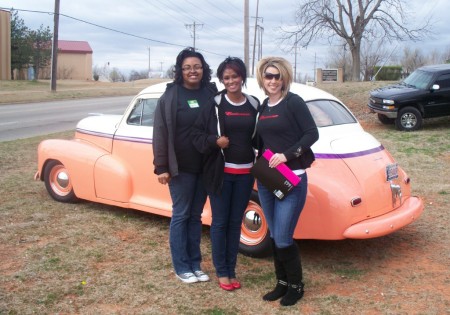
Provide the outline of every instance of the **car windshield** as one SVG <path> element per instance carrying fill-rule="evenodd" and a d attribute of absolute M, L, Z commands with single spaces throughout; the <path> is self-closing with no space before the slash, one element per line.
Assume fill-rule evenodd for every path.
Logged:
<path fill-rule="evenodd" d="M 151 98 L 147 99 L 138 99 L 135 104 L 126 122 L 131 125 L 153 126 L 154 117 L 154 113 L 157 103 L 158 98 Z"/>
<path fill-rule="evenodd" d="M 352 114 L 343 106 L 339 103 L 335 101 L 329 100 L 315 100 L 307 102 L 308 107 L 312 115 L 317 127 L 323 127 L 353 123 L 356 123 L 356 120 Z"/>
<path fill-rule="evenodd" d="M 419 89 L 427 89 L 431 82 L 433 74 L 431 73 L 419 70 L 416 70 L 407 77 L 402 83 L 406 84 L 406 85 L 415 87 Z"/>

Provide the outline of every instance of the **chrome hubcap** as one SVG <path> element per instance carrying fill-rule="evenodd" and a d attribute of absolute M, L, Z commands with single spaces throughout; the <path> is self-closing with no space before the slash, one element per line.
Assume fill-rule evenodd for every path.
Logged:
<path fill-rule="evenodd" d="M 69 185 L 69 177 L 67 173 L 65 172 L 59 172 L 56 179 L 58 185 L 63 188 L 67 188 Z"/>
<path fill-rule="evenodd" d="M 417 119 L 415 115 L 411 114 L 404 114 L 401 119 L 403 127 L 410 128 L 415 126 L 417 122 Z"/>
<path fill-rule="evenodd" d="M 246 213 L 244 219 L 244 225 L 247 230 L 252 232 L 256 232 L 260 230 L 262 223 L 261 217 L 260 216 L 256 211 L 252 210 L 251 210 L 247 212 Z"/>

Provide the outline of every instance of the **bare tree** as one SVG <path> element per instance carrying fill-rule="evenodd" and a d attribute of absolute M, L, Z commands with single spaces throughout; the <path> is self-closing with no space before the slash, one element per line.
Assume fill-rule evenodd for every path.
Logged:
<path fill-rule="evenodd" d="M 403 55 L 400 60 L 400 63 L 406 76 L 412 72 L 416 69 L 427 64 L 427 61 L 421 50 L 417 48 L 413 50 L 407 47 L 405 49 L 404 47 Z"/>
<path fill-rule="evenodd" d="M 328 57 L 327 61 L 325 65 L 328 68 L 342 68 L 344 73 L 344 81 L 349 80 L 351 75 L 350 71 L 351 67 L 351 58 L 347 50 L 346 43 L 342 45 L 337 45 L 330 49 L 328 53 Z"/>
<path fill-rule="evenodd" d="M 387 62 L 390 55 L 388 51 L 384 48 L 383 41 L 380 40 L 378 41 L 369 42 L 369 41 L 363 43 L 361 50 L 361 74 L 363 78 L 363 81 L 368 81 L 372 79 L 375 74 L 374 71 L 374 67 L 384 62 Z"/>
<path fill-rule="evenodd" d="M 423 25 L 416 28 L 409 28 L 407 22 L 409 18 L 408 5 L 405 0 L 299 0 L 299 6 L 295 16 L 296 26 L 294 30 L 286 30 L 282 28 L 283 34 L 281 40 L 286 43 L 291 43 L 292 47 L 298 44 L 305 48 L 316 39 L 326 38 L 330 41 L 337 37 L 343 39 L 348 45 L 352 58 L 352 78 L 356 81 L 360 81 L 361 63 L 361 47 L 363 40 L 372 40 L 378 38 L 383 38 L 388 41 L 399 40 L 409 40 L 416 41 L 429 31 L 430 24 L 428 19 Z"/>
<path fill-rule="evenodd" d="M 443 62 L 446 63 L 450 63 L 450 47 L 449 45 L 443 53 Z"/>

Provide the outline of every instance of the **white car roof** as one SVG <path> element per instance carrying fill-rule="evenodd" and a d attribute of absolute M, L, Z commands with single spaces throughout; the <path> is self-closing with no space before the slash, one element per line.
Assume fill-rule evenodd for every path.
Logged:
<path fill-rule="evenodd" d="M 290 91 L 299 95 L 307 102 L 312 100 L 323 99 L 328 99 L 335 100 L 341 102 L 331 94 L 317 88 L 298 83 L 292 83 Z M 246 88 L 243 89 L 243 92 L 255 96 L 262 102 L 266 97 L 263 91 L 259 87 L 256 78 L 248 78 L 247 81 Z M 165 90 L 167 84 L 172 81 L 160 83 L 147 87 L 138 94 L 162 94 Z M 223 84 L 219 82 L 218 78 L 214 78 L 210 81 L 217 83 L 216 84 L 219 91 L 224 88 Z"/>

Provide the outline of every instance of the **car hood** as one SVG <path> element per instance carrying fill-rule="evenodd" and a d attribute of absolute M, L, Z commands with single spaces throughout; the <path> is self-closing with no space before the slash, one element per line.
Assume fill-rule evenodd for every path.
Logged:
<path fill-rule="evenodd" d="M 414 87 L 409 86 L 401 84 L 392 84 L 394 85 L 390 85 L 379 88 L 371 91 L 370 94 L 373 97 L 382 98 L 386 99 L 387 98 L 392 98 L 398 96 L 400 96 L 406 94 L 415 94 L 420 92 L 421 90 Z"/>
<path fill-rule="evenodd" d="M 123 116 L 121 115 L 97 115 L 93 116 L 89 116 L 79 121 L 76 127 L 77 131 L 93 133 L 98 134 L 108 135 L 112 136 L 115 132 L 118 124 Z"/>

